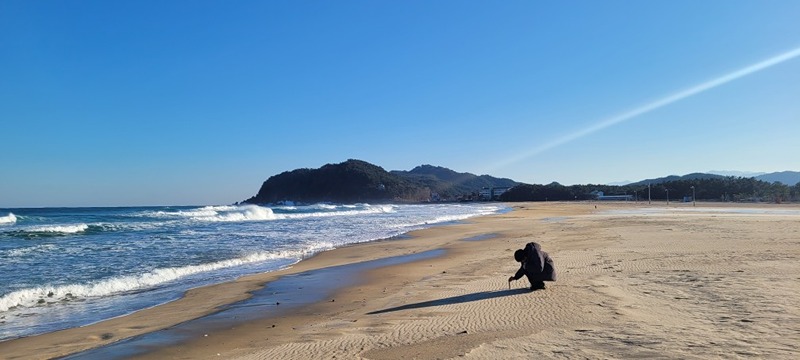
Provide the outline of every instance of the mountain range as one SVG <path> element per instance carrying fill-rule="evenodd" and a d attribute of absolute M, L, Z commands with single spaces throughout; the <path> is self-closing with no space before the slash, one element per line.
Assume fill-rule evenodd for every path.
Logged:
<path fill-rule="evenodd" d="M 792 186 L 800 183 L 800 172 L 790 171 L 784 171 L 780 172 L 776 172 L 761 175 L 753 177 L 757 180 L 760 180 L 774 183 L 777 182 Z"/>
<path fill-rule="evenodd" d="M 322 202 L 347 203 L 366 202 L 420 202 L 433 200 L 454 201 L 469 196 L 477 197 L 477 193 L 481 188 L 512 187 L 520 183 L 509 179 L 497 178 L 486 175 L 479 176 L 468 173 L 459 173 L 446 168 L 429 165 L 421 165 L 409 171 L 387 171 L 380 167 L 361 160 L 350 159 L 342 163 L 325 165 L 317 169 L 298 169 L 281 173 L 267 179 L 254 197 L 243 202 L 265 204 L 291 201 L 307 203 Z"/>
<path fill-rule="evenodd" d="M 674 195 L 680 186 L 683 192 L 691 192 L 689 187 L 703 183 L 706 198 L 720 198 L 717 194 L 710 195 L 710 187 L 719 188 L 720 193 L 730 192 L 740 193 L 744 190 L 723 189 L 708 182 L 721 182 L 764 181 L 762 184 L 779 182 L 792 187 L 800 182 L 800 172 L 788 171 L 759 175 L 753 178 L 737 177 L 705 173 L 694 173 L 681 176 L 675 175 L 660 178 L 644 180 L 624 185 L 575 185 L 568 188 L 556 183 L 544 186 L 531 186 L 511 179 L 457 172 L 440 166 L 420 165 L 409 171 L 394 170 L 389 172 L 379 166 L 360 160 L 351 159 L 337 164 L 328 164 L 316 169 L 303 168 L 277 174 L 264 181 L 257 194 L 242 202 L 247 203 L 270 204 L 291 202 L 310 203 L 322 202 L 345 203 L 370 202 L 402 202 L 452 201 L 478 199 L 481 189 L 502 188 L 513 188 L 518 185 L 527 185 L 522 197 L 535 198 L 541 195 L 542 199 L 580 199 L 594 190 L 617 192 L 635 191 L 640 186 L 670 184 Z"/>
<path fill-rule="evenodd" d="M 626 185 L 637 186 L 651 184 L 659 184 L 672 181 L 687 180 L 710 179 L 721 179 L 729 177 L 724 175 L 708 173 L 692 173 L 683 176 L 673 175 L 652 179 L 648 179 L 636 182 L 625 184 Z M 741 176 L 747 178 L 749 177 L 758 180 L 772 183 L 779 182 L 785 185 L 793 186 L 800 183 L 800 172 L 792 171 L 785 171 L 781 172 L 768 173 L 755 176 Z"/>

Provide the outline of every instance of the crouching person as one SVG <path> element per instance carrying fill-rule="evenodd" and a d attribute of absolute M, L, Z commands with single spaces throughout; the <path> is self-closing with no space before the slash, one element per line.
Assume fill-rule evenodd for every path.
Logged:
<path fill-rule="evenodd" d="M 535 242 L 531 242 L 526 245 L 524 249 L 515 250 L 514 256 L 515 260 L 521 263 L 521 266 L 514 276 L 510 277 L 508 281 L 518 280 L 524 275 L 527 277 L 531 285 L 531 290 L 545 289 L 544 281 L 556 281 L 556 273 L 553 262 L 547 253 L 541 250 L 541 246 Z"/>

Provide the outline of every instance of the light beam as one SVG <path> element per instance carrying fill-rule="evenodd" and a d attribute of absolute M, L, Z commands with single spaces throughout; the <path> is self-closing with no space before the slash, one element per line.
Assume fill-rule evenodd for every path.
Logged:
<path fill-rule="evenodd" d="M 493 169 L 503 168 L 540 154 L 551 149 L 576 140 L 658 109 L 686 98 L 706 91 L 779 64 L 800 56 L 800 48 L 796 48 L 714 79 L 686 89 L 644 105 L 619 115 L 605 119 L 578 131 L 561 137 L 536 147 L 529 151 L 520 153 L 494 164 Z"/>

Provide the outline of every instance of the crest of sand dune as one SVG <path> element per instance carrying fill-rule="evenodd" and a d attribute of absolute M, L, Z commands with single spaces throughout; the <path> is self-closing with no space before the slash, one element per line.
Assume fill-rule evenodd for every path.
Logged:
<path fill-rule="evenodd" d="M 228 329 L 210 331 L 207 336 L 147 353 L 144 358 L 332 359 L 468 358 L 483 359 L 574 358 L 799 358 L 800 346 L 800 205 L 671 204 L 617 203 L 525 203 L 508 213 L 484 217 L 465 223 L 419 231 L 409 240 L 376 242 L 329 251 L 297 265 L 293 271 L 444 248 L 445 256 L 369 271 L 356 285 L 332 295 L 330 301 L 304 307 L 280 317 L 242 322 Z M 559 279 L 544 290 L 530 292 L 525 277 L 508 287 L 507 279 L 519 268 L 511 254 L 531 241 L 539 242 L 554 260 Z M 202 288 L 192 295 L 203 298 Z"/>

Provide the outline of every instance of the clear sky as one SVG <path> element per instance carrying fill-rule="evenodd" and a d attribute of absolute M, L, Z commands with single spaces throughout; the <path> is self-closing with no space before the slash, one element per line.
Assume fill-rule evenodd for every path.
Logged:
<path fill-rule="evenodd" d="M 228 204 L 251 197 L 268 177 L 289 170 L 359 159 L 393 170 L 409 170 L 423 163 L 543 185 L 555 181 L 564 184 L 609 183 L 716 170 L 769 172 L 800 169 L 800 52 L 800 1 L 275 1 L 53 1 L 1 0 L 0 13 L 0 207 Z"/>

